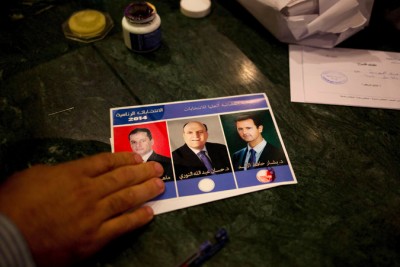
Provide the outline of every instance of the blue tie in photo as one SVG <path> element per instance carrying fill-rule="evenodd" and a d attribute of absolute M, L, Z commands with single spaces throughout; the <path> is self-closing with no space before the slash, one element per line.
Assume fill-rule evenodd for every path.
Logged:
<path fill-rule="evenodd" d="M 201 151 L 197 154 L 207 169 L 210 173 L 214 173 L 214 171 L 210 160 L 206 154 L 205 155 L 205 151 Z"/>
<path fill-rule="evenodd" d="M 248 163 L 248 168 L 246 169 L 250 169 L 254 168 L 254 164 L 256 163 L 256 151 L 254 149 L 250 149 L 250 155 Z"/>

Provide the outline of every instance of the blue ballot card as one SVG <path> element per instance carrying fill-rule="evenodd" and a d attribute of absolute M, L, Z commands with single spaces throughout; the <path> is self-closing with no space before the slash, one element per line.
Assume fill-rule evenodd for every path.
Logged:
<path fill-rule="evenodd" d="M 114 108 L 110 109 L 111 125 L 111 143 L 113 152 L 132 151 L 141 155 L 144 161 L 157 161 L 163 166 L 164 172 L 161 178 L 165 183 L 166 189 L 164 193 L 145 204 L 152 206 L 156 214 L 167 212 L 234 196 L 283 185 L 296 184 L 297 181 L 266 94 L 260 93 L 208 99 L 165 103 L 159 104 Z"/>

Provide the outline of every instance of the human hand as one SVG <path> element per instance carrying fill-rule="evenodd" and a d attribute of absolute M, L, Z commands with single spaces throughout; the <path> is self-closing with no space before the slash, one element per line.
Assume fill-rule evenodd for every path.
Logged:
<path fill-rule="evenodd" d="M 151 207 L 141 205 L 164 191 L 164 184 L 159 177 L 163 172 L 162 166 L 155 162 L 142 163 L 140 155 L 129 153 L 103 153 L 97 155 L 53 166 L 39 165 L 15 174 L 0 186 L 0 211 L 10 218 L 20 230 L 27 241 L 37 266 L 66 266 L 89 256 L 96 252 L 113 239 L 127 232 L 142 226 L 150 221 L 154 216 Z"/>

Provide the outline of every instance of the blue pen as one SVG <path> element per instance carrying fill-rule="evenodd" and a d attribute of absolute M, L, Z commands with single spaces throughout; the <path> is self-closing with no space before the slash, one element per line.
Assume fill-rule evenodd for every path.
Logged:
<path fill-rule="evenodd" d="M 200 245 L 199 250 L 183 262 L 179 267 L 194 267 L 201 266 L 204 262 L 210 258 L 220 250 L 221 250 L 224 245 L 228 242 L 228 235 L 226 230 L 222 228 L 215 234 L 215 238 L 216 242 L 214 244 L 208 240 L 204 242 Z"/>

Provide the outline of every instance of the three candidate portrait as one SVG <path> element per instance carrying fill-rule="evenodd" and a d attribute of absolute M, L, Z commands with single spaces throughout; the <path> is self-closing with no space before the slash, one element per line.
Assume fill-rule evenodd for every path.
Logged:
<path fill-rule="evenodd" d="M 193 120 L 175 122 L 176 134 L 170 136 L 173 151 L 171 152 L 172 159 L 166 155 L 157 154 L 157 148 L 154 144 L 154 140 L 158 136 L 153 136 L 152 132 L 144 126 L 138 126 L 129 133 L 129 140 L 132 151 L 141 155 L 144 161 L 156 161 L 161 163 L 165 169 L 164 177 L 173 177 L 174 172 L 176 180 L 194 178 L 236 171 L 245 171 L 250 169 L 281 165 L 287 164 L 286 157 L 281 146 L 276 146 L 269 142 L 265 136 L 266 128 L 262 119 L 263 114 L 256 112 L 250 112 L 243 114 L 236 114 L 222 115 L 221 118 L 224 123 L 220 124 L 218 116 L 215 115 L 216 123 L 211 123 L 212 129 L 200 118 Z M 227 141 L 228 147 L 224 141 L 222 136 L 219 140 L 215 138 L 211 139 L 219 141 L 209 141 L 209 136 L 214 135 L 223 136 L 230 135 Z M 228 122 L 230 123 L 230 131 L 224 129 Z M 238 149 L 239 144 L 243 146 Z M 219 131 L 215 130 L 220 127 Z"/>

